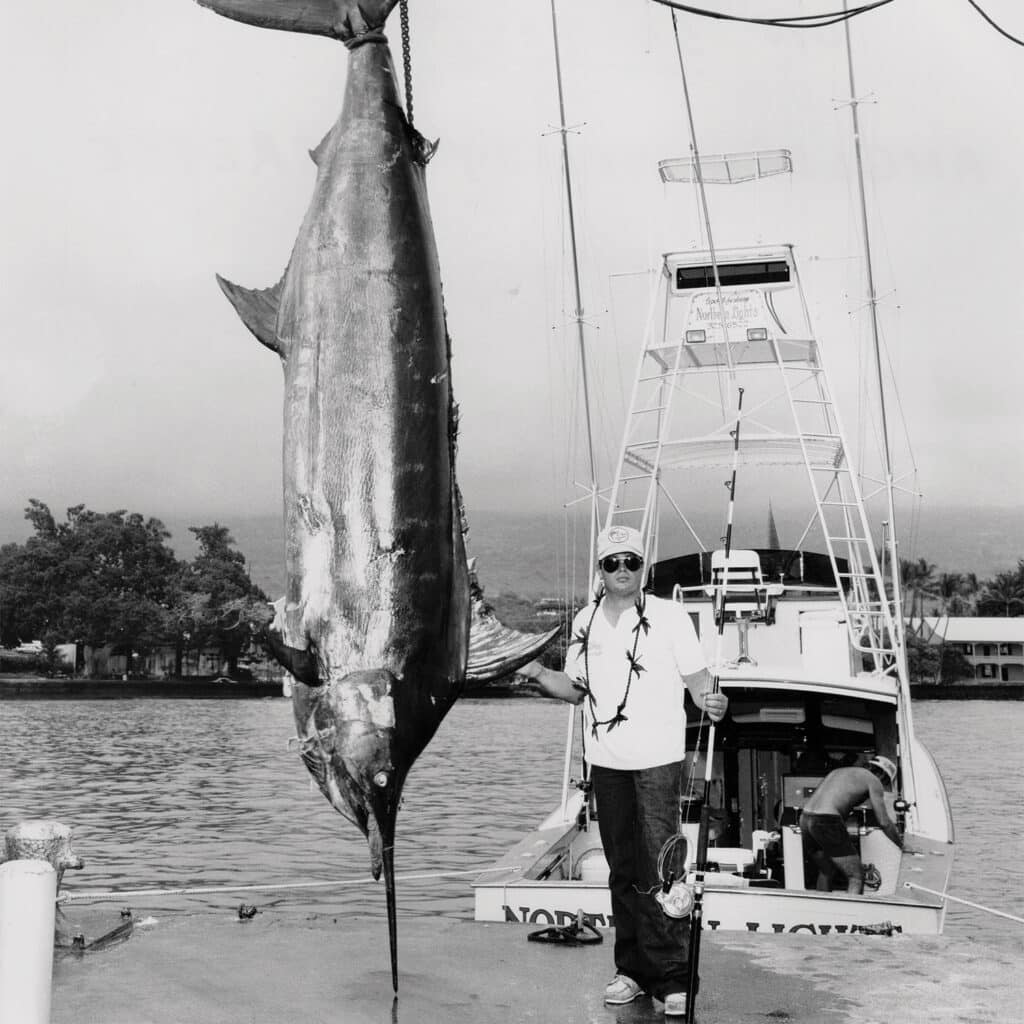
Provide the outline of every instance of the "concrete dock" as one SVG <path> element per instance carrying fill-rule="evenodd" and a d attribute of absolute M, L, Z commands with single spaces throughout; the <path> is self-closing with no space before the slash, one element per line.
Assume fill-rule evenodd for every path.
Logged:
<path fill-rule="evenodd" d="M 399 917 L 399 997 L 393 996 L 384 918 L 281 917 L 271 911 L 242 922 L 232 909 L 221 913 L 169 914 L 147 925 L 143 917 L 128 940 L 106 948 L 58 955 L 54 971 L 52 1024 L 277 1024 L 281 1022 L 364 1024 L 443 1022 L 450 1024 L 553 1022 L 564 1024 L 633 1024 L 665 1020 L 648 997 L 618 1009 L 602 1004 L 603 987 L 613 973 L 611 933 L 600 945 L 568 947 L 527 942 L 532 926 L 470 922 L 438 917 Z M 986 1024 L 1024 1021 L 1024 979 L 1020 967 L 1024 945 L 999 947 L 945 937 L 792 934 L 777 936 L 717 932 L 705 936 L 696 1020 L 726 1024 L 785 1021 L 794 1024 Z"/>

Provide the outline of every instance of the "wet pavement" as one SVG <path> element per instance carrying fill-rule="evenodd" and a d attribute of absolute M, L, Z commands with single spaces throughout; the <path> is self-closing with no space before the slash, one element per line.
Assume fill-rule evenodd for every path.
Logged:
<path fill-rule="evenodd" d="M 140 921 L 129 939 L 102 949 L 59 955 L 55 964 L 51 1024 L 275 1024 L 281 1022 L 364 1024 L 557 1022 L 561 1024 L 637 1024 L 665 1019 L 648 997 L 616 1009 L 602 1004 L 603 987 L 613 973 L 611 934 L 600 945 L 569 947 L 527 942 L 532 926 L 470 922 L 438 917 L 404 917 L 399 920 L 399 995 L 392 994 L 385 921 L 376 917 L 279 917 L 270 912 L 242 922 L 233 910 L 221 913 L 169 915 L 147 925 Z M 869 935 L 761 935 L 717 932 L 704 937 L 697 1021 L 719 1024 L 894 1024 L 1024 1022 L 1024 982 L 1019 967 L 1024 946 L 994 946 L 949 938 Z"/>

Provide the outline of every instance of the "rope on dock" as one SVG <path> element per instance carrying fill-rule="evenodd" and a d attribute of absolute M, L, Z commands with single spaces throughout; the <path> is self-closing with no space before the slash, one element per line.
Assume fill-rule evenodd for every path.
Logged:
<path fill-rule="evenodd" d="M 909 882 L 904 882 L 905 887 L 918 890 L 934 896 L 971 907 L 993 915 L 1005 918 L 1019 923 L 1024 924 L 1024 918 L 1001 911 L 993 909 L 977 903 L 940 892 Z"/>
<path fill-rule="evenodd" d="M 295 890 L 379 884 L 377 879 L 362 877 L 358 878 L 308 882 L 215 886 L 208 887 L 156 888 L 134 890 L 63 892 L 58 895 L 57 902 L 120 900 L 137 897 L 222 894 L 227 893 Z M 518 868 L 496 867 L 447 871 L 432 873 L 409 874 L 396 876 L 396 881 L 410 881 L 429 880 L 452 876 L 475 875 L 498 872 L 507 872 Z"/>

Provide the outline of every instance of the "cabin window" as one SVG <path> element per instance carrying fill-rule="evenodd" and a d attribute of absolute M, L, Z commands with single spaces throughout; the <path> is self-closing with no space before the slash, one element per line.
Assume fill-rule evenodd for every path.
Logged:
<path fill-rule="evenodd" d="M 784 260 L 772 260 L 733 264 L 718 264 L 718 279 L 722 286 L 746 286 L 758 284 L 787 283 L 790 279 L 790 265 Z M 676 289 L 681 291 L 699 288 L 715 288 L 714 267 L 709 264 L 696 266 L 682 266 L 676 268 Z"/>
<path fill-rule="evenodd" d="M 987 663 L 982 663 L 977 666 L 977 677 L 984 679 L 993 679 L 997 677 L 998 665 Z"/>

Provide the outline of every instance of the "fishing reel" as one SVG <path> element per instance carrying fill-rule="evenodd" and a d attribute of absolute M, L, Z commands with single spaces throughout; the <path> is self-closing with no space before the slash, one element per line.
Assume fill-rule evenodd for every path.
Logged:
<path fill-rule="evenodd" d="M 676 919 L 682 919 L 688 917 L 693 911 L 695 899 L 692 887 L 682 880 L 673 882 L 672 875 L 657 892 L 655 897 L 666 916 Z"/>

